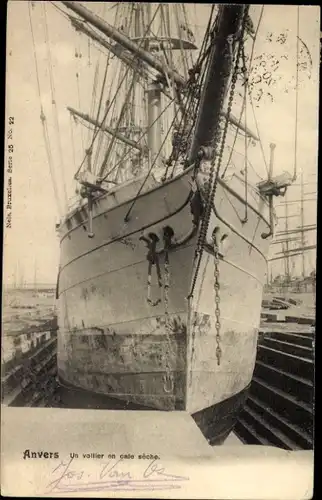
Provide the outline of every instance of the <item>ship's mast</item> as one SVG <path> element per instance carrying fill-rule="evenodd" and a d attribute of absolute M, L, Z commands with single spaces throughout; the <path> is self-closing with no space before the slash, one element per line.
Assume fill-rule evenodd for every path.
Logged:
<path fill-rule="evenodd" d="M 93 30 L 84 22 L 72 16 L 69 16 L 71 23 L 75 30 L 83 33 L 90 38 L 95 41 L 108 50 L 114 55 L 118 57 L 123 63 L 131 67 L 133 71 L 137 71 L 141 77 L 149 78 L 148 77 L 143 68 L 141 68 L 131 56 L 124 53 L 123 49 L 120 45 L 116 44 L 113 45 Z"/>
<path fill-rule="evenodd" d="M 64 5 L 78 15 L 87 22 L 91 24 L 102 33 L 116 42 L 112 49 L 113 53 L 117 51 L 116 55 L 122 59 L 121 51 L 118 51 L 118 46 L 123 47 L 142 61 L 162 74 L 165 78 L 169 78 L 179 89 L 186 83 L 184 78 L 176 71 L 161 61 L 148 51 L 144 46 L 140 46 L 134 41 L 79 3 L 70 1 L 61 1 Z M 211 86 L 216 89 L 219 72 L 217 71 L 221 66 L 224 71 L 227 64 L 223 63 L 220 51 L 224 48 L 228 36 L 238 32 L 241 24 L 241 16 L 245 6 L 241 5 L 228 5 L 220 8 L 222 13 L 218 35 L 217 49 L 218 59 L 221 59 L 213 70 L 213 74 L 208 76 L 208 94 L 211 93 Z M 199 126 L 198 137 L 194 143 L 194 147 L 190 156 L 192 159 L 203 143 L 200 139 L 207 128 L 206 122 L 208 113 L 198 120 Z M 89 36 L 93 37 L 100 43 L 108 48 L 112 46 L 78 20 L 73 19 L 71 23 Z M 240 124 L 238 119 L 231 115 L 228 121 L 252 138 L 258 140 L 257 136 Z M 215 96 L 207 95 L 205 98 L 208 106 L 212 108 L 212 100 Z M 225 112 L 220 105 L 220 111 L 218 116 L 225 116 Z M 217 105 L 213 110 L 212 117 L 217 115 Z M 215 49 L 214 45 L 210 59 L 213 60 Z M 126 55 L 126 64 L 133 64 Z M 209 130 L 209 136 L 213 137 L 213 130 Z M 162 87 L 161 92 L 166 94 L 166 90 Z"/>
<path fill-rule="evenodd" d="M 148 103 L 148 128 L 147 141 L 150 154 L 149 161 L 150 165 L 155 162 L 161 148 L 161 124 L 158 118 L 161 113 L 161 88 L 160 84 L 150 81 L 147 91 Z M 147 13 L 147 23 L 153 31 L 159 31 L 155 21 L 153 23 L 153 29 L 151 25 L 152 15 L 152 6 L 150 3 L 146 5 Z M 148 32 L 143 47 L 149 52 L 153 54 L 153 50 L 149 42 L 150 34 Z M 144 35 L 138 30 L 136 36 L 140 37 Z M 161 7 L 153 5 L 154 9 Z M 137 8 L 144 8 L 143 5 Z"/>
<path fill-rule="evenodd" d="M 182 76 L 181 76 L 174 70 L 156 58 L 145 49 L 140 46 L 125 35 L 85 7 L 77 2 L 69 1 L 61 1 L 65 6 L 73 11 L 87 21 L 92 24 L 105 35 L 112 39 L 123 47 L 128 50 L 150 66 L 164 75 L 168 74 L 178 85 L 183 85 L 185 82 Z"/>
<path fill-rule="evenodd" d="M 223 109 L 223 96 L 227 91 L 231 75 L 233 59 L 234 44 L 237 34 L 241 32 L 242 21 L 246 6 L 233 4 L 219 6 L 218 23 L 215 35 L 216 39 L 212 46 L 210 54 L 203 92 L 201 96 L 195 132 L 188 160 L 190 164 L 195 161 L 201 146 L 212 147 L 215 135 Z M 228 52 L 229 41 L 232 41 L 230 55 L 224 55 Z"/>
<path fill-rule="evenodd" d="M 86 114 L 76 110 L 70 107 L 67 107 L 68 111 L 74 116 L 76 116 L 93 125 L 100 126 L 102 131 L 107 133 L 113 136 L 120 141 L 126 144 L 139 151 L 143 148 L 136 142 L 119 133 L 118 131 L 113 129 L 113 128 L 106 125 L 102 126 L 102 124 L 97 121 Z"/>

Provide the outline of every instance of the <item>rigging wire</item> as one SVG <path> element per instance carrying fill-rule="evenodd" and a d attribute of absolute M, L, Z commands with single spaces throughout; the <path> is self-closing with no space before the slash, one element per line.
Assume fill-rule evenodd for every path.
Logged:
<path fill-rule="evenodd" d="M 211 43 L 209 45 L 210 38 L 210 29 L 211 29 L 214 12 L 214 4 L 211 10 L 210 16 L 199 54 L 194 67 L 194 71 L 198 70 L 198 74 L 197 81 L 194 82 L 197 87 L 197 84 L 200 90 L 203 86 L 206 70 L 206 66 L 201 67 L 207 60 L 210 53 Z M 192 90 L 187 96 L 178 129 L 183 131 L 185 127 L 187 117 L 196 117 L 197 110 L 200 102 L 200 94 L 197 99 L 194 99 L 194 94 L 195 90 L 193 87 Z M 187 140 L 189 141 L 193 130 L 195 126 L 195 120 L 191 118 L 191 123 L 189 131 L 187 133 Z M 171 179 L 173 176 L 177 166 L 176 162 L 177 158 L 175 158 L 175 162 L 170 175 Z M 168 172 L 170 165 L 166 168 L 165 179 L 167 178 Z M 189 153 L 187 149 L 185 161 L 187 161 Z M 169 157 L 173 158 L 173 151 Z M 206 49 L 207 42 L 209 44 L 208 48 Z M 180 151 L 178 157 L 179 159 Z"/>
<path fill-rule="evenodd" d="M 263 179 L 258 173 L 254 167 L 248 157 L 247 162 L 248 166 L 252 169 L 254 173 L 259 179 L 263 180 Z M 234 151 L 235 154 L 245 157 L 242 153 L 238 151 Z M 230 150 L 232 149 L 232 147 L 228 145 L 226 145 L 226 148 Z"/>
<path fill-rule="evenodd" d="M 163 147 L 169 135 L 176 117 L 174 117 L 170 126 L 163 140 L 160 148 L 149 169 L 145 178 L 136 195 L 129 209 L 124 218 L 124 221 L 127 222 L 129 218 L 129 216 L 137 200 L 141 193 L 146 182 L 152 171 L 152 170 L 156 163 L 159 157 Z M 177 112 L 178 114 L 178 109 Z"/>
<path fill-rule="evenodd" d="M 175 16 L 177 27 L 179 38 L 179 42 L 181 57 L 182 62 L 183 66 L 184 76 L 186 80 L 188 76 L 188 70 L 187 63 L 183 48 L 183 44 L 181 36 L 180 24 L 178 8 L 178 4 L 174 4 L 173 9 L 174 7 Z"/>
<path fill-rule="evenodd" d="M 91 66 L 91 42 L 89 38 L 88 41 L 88 66 Z"/>
<path fill-rule="evenodd" d="M 124 136 L 128 136 L 130 116 L 130 109 L 134 113 L 133 106 L 131 109 L 131 100 L 132 102 L 135 94 L 135 87 L 139 82 L 139 73 L 135 71 L 131 71 L 127 73 L 125 87 L 127 89 L 124 101 L 119 112 L 118 109 L 118 116 L 115 116 L 116 123 L 115 128 L 117 132 L 122 125 L 127 129 Z M 120 18 L 126 20 L 123 30 L 129 37 L 133 16 L 136 12 L 136 7 L 134 3 L 123 5 L 124 13 Z M 99 177 L 103 174 L 109 158 L 110 158 L 113 153 L 113 147 L 117 138 L 113 135 L 109 142 L 106 153 L 103 160 L 101 168 L 99 172 Z M 112 115 L 116 114 L 116 107 L 117 101 L 115 100 L 113 112 Z"/>
<path fill-rule="evenodd" d="M 31 16 L 31 9 L 30 2 L 28 2 L 28 8 L 29 18 L 32 40 L 34 57 L 36 73 L 37 87 L 41 113 L 40 116 L 41 119 L 45 145 L 50 173 L 54 192 L 54 196 L 56 203 L 57 209 L 61 218 L 63 212 L 60 203 L 59 194 L 55 176 L 54 169 L 51 152 L 49 135 L 45 116 L 42 102 L 40 86 L 39 72 L 34 33 L 33 28 Z"/>
<path fill-rule="evenodd" d="M 202 46 L 204 53 L 200 52 L 196 66 L 199 68 L 198 79 L 195 83 L 198 84 L 199 88 L 201 89 L 203 85 L 206 73 L 207 61 L 210 54 L 211 41 L 210 36 L 210 32 L 211 22 L 214 11 L 214 6 L 212 7 L 211 16 L 207 28 L 203 42 Z M 196 118 L 197 111 L 200 104 L 200 99 L 201 95 L 199 95 L 197 99 L 194 99 L 194 87 L 188 96 L 186 102 L 185 107 L 185 111 L 182 115 L 181 119 L 180 126 L 184 126 L 184 121 L 187 116 Z M 195 126 L 195 119 L 191 119 L 191 123 L 190 128 L 187 134 L 188 141 L 190 138 L 192 133 Z M 174 174 L 175 170 L 177 166 L 175 162 L 170 177 L 172 178 Z M 187 161 L 189 156 L 189 147 L 185 157 L 185 161 Z M 209 46 L 206 50 L 206 46 L 210 42 Z M 166 173 L 167 177 L 168 170 L 167 168 Z"/>
<path fill-rule="evenodd" d="M 126 72 L 127 78 L 127 82 L 129 85 L 124 102 L 117 120 L 117 123 L 115 129 L 118 130 L 124 118 L 124 117 L 128 110 L 128 103 L 132 93 L 134 87 L 139 77 L 139 75 L 135 72 L 133 72 L 131 82 L 129 79 L 129 72 Z M 97 176 L 101 177 L 105 169 L 107 163 L 112 151 L 113 145 L 115 144 L 116 138 L 114 134 L 109 142 L 106 153 L 105 152 L 104 158 Z M 131 13 L 129 17 L 124 12 L 124 16 L 126 20 L 125 30 L 128 34 L 132 19 L 134 10 L 133 5 L 132 7 Z M 114 114 L 116 106 L 116 101 L 115 99 L 113 113 Z"/>
<path fill-rule="evenodd" d="M 128 100 L 138 79 L 138 75 L 134 73 L 132 81 L 130 85 L 126 94 L 125 100 L 121 109 L 118 120 L 116 126 L 116 130 L 118 130 L 125 114 L 128 104 Z M 112 148 L 114 144 L 116 139 L 116 135 L 113 135 L 103 160 L 99 173 L 100 178 L 103 173 L 105 168 L 108 160 L 110 156 Z"/>
<path fill-rule="evenodd" d="M 103 82 L 102 84 L 100 96 L 99 103 L 96 116 L 96 122 L 93 130 L 95 135 L 97 128 L 97 124 L 98 122 L 101 109 L 102 101 L 105 87 L 107 72 L 109 65 L 110 61 L 108 56 L 107 60 L 104 73 Z M 93 166 L 93 168 L 95 171 L 98 160 L 98 156 L 101 143 L 101 140 L 96 151 L 96 154 Z"/>
<path fill-rule="evenodd" d="M 241 222 L 246 223 L 248 219 L 248 161 L 247 157 L 248 147 L 248 138 L 246 132 L 245 133 L 245 167 L 244 172 L 245 180 L 244 178 L 245 188 L 244 194 L 245 202 L 245 213 L 244 217 Z M 245 130 L 247 130 L 247 101 L 248 83 L 247 76 L 245 73 L 245 85 L 244 92 L 245 106 L 244 110 L 245 122 Z M 243 61 L 243 65 L 246 71 L 245 58 L 245 53 L 243 49 L 242 53 Z"/>
<path fill-rule="evenodd" d="M 298 110 L 299 78 L 299 37 L 300 25 L 300 21 L 299 4 L 297 7 L 297 32 L 296 55 L 296 86 L 295 109 L 295 115 L 294 148 L 294 166 L 293 181 L 297 180 L 297 153 L 298 131 Z"/>
<path fill-rule="evenodd" d="M 188 12 L 187 14 L 185 4 L 182 4 L 182 8 L 184 19 L 185 24 L 188 30 L 189 23 L 188 14 Z M 193 64 L 193 59 L 192 52 L 190 49 L 188 53 L 190 56 L 190 61 L 191 67 Z"/>
<path fill-rule="evenodd" d="M 94 76 L 93 85 L 93 91 L 91 104 L 90 109 L 90 115 L 93 116 L 93 112 L 95 107 L 96 97 L 97 87 L 98 83 L 99 69 L 99 61 L 101 53 L 100 55 L 99 53 L 98 59 L 96 63 Z M 90 133 L 88 132 L 87 138 L 87 142 L 91 141 L 90 140 Z"/>
<path fill-rule="evenodd" d="M 79 55 L 81 54 L 80 49 L 80 44 L 78 45 L 79 51 L 77 52 L 76 51 L 75 58 L 77 53 L 76 71 L 76 80 L 78 99 L 78 103 L 79 109 L 83 109 L 81 107 L 80 87 L 79 76 L 80 70 Z M 81 138 L 83 150 L 85 148 L 84 143 L 84 139 L 83 130 L 81 127 Z"/>
<path fill-rule="evenodd" d="M 47 4 L 43 3 L 43 9 L 45 24 L 44 22 L 45 30 L 45 40 L 47 51 L 49 71 L 49 76 L 51 91 L 52 102 L 53 112 L 55 123 L 55 128 L 58 147 L 59 156 L 60 162 L 60 169 L 62 178 L 65 204 L 66 209 L 68 204 L 68 199 L 66 187 L 65 174 L 64 162 L 62 145 L 61 141 L 60 124 L 59 126 L 58 113 L 56 100 L 55 83 L 54 85 L 53 69 L 51 52 L 49 40 L 49 34 L 47 18 L 46 5 Z"/>
<path fill-rule="evenodd" d="M 221 177 L 223 178 L 225 175 L 232 158 L 232 156 L 235 146 L 238 134 L 238 130 L 240 126 L 245 105 L 246 99 L 244 93 L 244 96 L 239 118 L 238 125 L 236 128 L 235 136 L 232 149 L 225 168 Z M 251 65 L 253 60 L 255 45 L 260 26 L 262 21 L 264 10 L 265 5 L 262 5 L 260 14 L 258 22 L 255 33 L 253 39 L 252 48 L 249 61 L 248 68 L 248 76 L 251 70 Z M 249 96 L 250 98 L 250 102 L 252 107 L 258 136 L 265 166 L 268 174 L 268 168 L 263 148 L 260 137 L 257 120 L 255 115 L 253 103 L 249 88 L 248 89 Z M 245 83 L 246 86 L 246 80 Z"/>
<path fill-rule="evenodd" d="M 250 102 L 252 110 L 255 123 L 256 130 L 259 142 L 262 155 L 264 163 L 266 170 L 267 176 L 269 171 L 269 170 L 267 161 L 265 155 L 263 144 L 262 142 L 258 124 L 257 118 L 255 113 L 254 104 L 252 99 L 250 95 Z"/>
<path fill-rule="evenodd" d="M 127 158 L 132 151 L 131 149 L 130 151 L 126 152 L 120 160 L 108 173 L 101 179 L 101 183 L 102 182 Z M 150 129 L 161 117 L 172 104 L 175 100 L 173 98 L 162 111 L 151 124 Z M 143 133 L 138 139 L 135 144 L 139 144 L 139 143 L 147 134 L 149 129 L 147 128 Z"/>
<path fill-rule="evenodd" d="M 161 6 L 160 13 L 161 11 L 161 29 L 163 26 L 163 31 L 165 36 L 168 40 L 169 46 L 171 46 L 171 38 L 168 29 L 169 25 L 165 19 L 165 15 L 164 8 L 169 8 L 169 6 Z M 175 99 L 176 97 L 176 90 L 173 75 L 169 76 L 167 72 L 166 71 L 165 75 L 167 82 L 168 87 L 170 91 L 171 96 Z M 174 67 L 173 63 L 173 59 L 171 56 L 171 63 L 166 50 L 163 43 L 160 44 L 160 45 L 166 65 L 169 67 Z M 174 104 L 175 108 L 176 104 Z"/>
<path fill-rule="evenodd" d="M 96 116 L 97 125 L 99 121 L 99 117 L 101 109 L 105 86 L 106 85 L 107 71 L 110 64 L 110 60 L 112 59 L 112 55 L 111 51 L 108 51 L 102 86 L 98 108 Z M 96 176 L 97 173 L 97 168 L 99 156 L 104 140 L 106 137 L 104 133 L 99 133 L 98 143 L 96 148 L 96 152 L 93 164 L 93 171 Z M 117 4 L 114 16 L 114 26 L 118 17 L 119 11 L 119 4 Z M 111 85 L 110 87 L 106 103 L 110 102 L 111 89 L 112 87 Z M 103 17 L 105 12 L 106 4 L 104 4 L 102 15 Z M 97 126 L 95 123 L 94 134 L 95 134 L 97 130 Z M 105 119 L 101 125 L 102 128 L 105 123 Z"/>
<path fill-rule="evenodd" d="M 113 98 L 106 110 L 102 121 L 96 132 L 94 133 L 91 144 L 88 149 L 91 150 L 98 134 L 103 125 L 110 110 L 116 99 L 118 92 L 120 89 L 122 85 L 125 80 L 130 69 L 130 67 L 127 67 L 127 68 L 121 82 L 116 90 L 115 94 Z M 142 39 L 138 45 L 138 47 L 141 47 L 145 37 L 149 30 L 159 9 L 159 5 L 156 9 L 154 14 L 146 30 Z M 87 157 L 86 153 L 74 177 L 76 179 Z"/>
<path fill-rule="evenodd" d="M 59 11 L 61 15 L 63 15 L 69 22 L 70 20 L 70 16 L 62 9 L 52 1 L 50 0 L 49 3 L 51 3 L 54 8 L 58 11 Z"/>
<path fill-rule="evenodd" d="M 110 63 L 111 53 L 109 50 L 106 62 L 103 80 L 101 90 L 99 102 L 96 117 L 96 121 L 94 129 L 94 135 L 95 133 L 97 128 L 97 124 L 99 120 L 99 117 L 101 109 L 105 86 L 106 83 L 107 71 Z M 94 160 L 93 167 L 94 173 L 96 170 L 96 166 L 98 162 L 98 157 L 100 149 L 103 139 L 103 138 L 100 134 L 99 143 L 96 152 L 95 158 Z M 102 15 L 104 16 L 106 5 L 107 4 L 104 4 L 103 11 Z M 115 16 L 115 20 L 116 18 L 118 10 L 118 5 L 117 7 Z M 100 56 L 100 54 L 97 62 L 97 66 L 99 64 Z M 93 105 L 93 109 L 94 111 L 94 107 Z"/>
<path fill-rule="evenodd" d="M 73 129 L 72 116 L 70 113 L 70 124 L 71 138 L 72 148 L 73 158 L 75 169 L 76 167 L 76 160 L 75 147 L 74 140 Z"/>

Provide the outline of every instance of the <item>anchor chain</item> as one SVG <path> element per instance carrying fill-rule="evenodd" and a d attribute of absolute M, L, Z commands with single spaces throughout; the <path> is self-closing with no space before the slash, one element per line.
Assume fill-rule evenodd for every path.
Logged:
<path fill-rule="evenodd" d="M 220 275 L 219 262 L 219 247 L 215 230 L 213 236 L 214 258 L 214 280 L 215 302 L 215 311 L 216 321 L 215 325 L 216 331 L 216 355 L 218 367 L 220 364 L 222 352 L 220 344 L 221 339 L 220 334 L 221 323 L 220 322 L 220 283 L 219 279 Z"/>
<path fill-rule="evenodd" d="M 166 373 L 163 377 L 163 388 L 166 393 L 172 393 L 174 388 L 174 382 L 173 375 L 170 369 L 169 360 L 171 352 L 170 328 L 169 309 L 169 300 L 170 278 L 170 270 L 169 253 L 169 249 L 171 245 L 171 239 L 174 233 L 171 227 L 165 227 L 163 232 L 164 248 L 165 255 L 164 258 L 164 296 L 165 318 L 165 328 L 167 340 L 167 351 L 165 355 L 165 363 Z"/>
<path fill-rule="evenodd" d="M 205 187 L 205 195 L 206 205 L 202 219 L 200 231 L 195 254 L 195 260 L 198 258 L 188 300 L 192 298 L 200 269 L 205 242 L 210 222 L 212 205 L 215 197 L 224 150 L 230 117 L 238 75 L 239 61 L 241 57 L 243 45 L 243 35 L 248 14 L 248 8 L 245 8 L 242 22 L 242 26 L 239 41 L 234 67 L 225 120 L 224 129 L 222 135 L 220 133 L 220 127 L 218 127 L 214 138 L 213 147 L 214 152 L 208 181 Z M 216 304 L 215 312 L 216 318 L 216 342 L 217 344 L 216 351 L 217 362 L 219 366 L 222 352 L 220 346 L 220 297 L 219 292 L 220 288 L 219 281 L 219 258 L 218 247 L 215 248 L 215 292 L 216 296 L 215 300 Z M 232 48 L 233 39 L 227 39 L 228 43 L 226 57 L 230 57 L 233 52 Z M 192 353 L 194 352 L 195 328 L 195 321 L 192 330 Z M 225 84 L 221 89 L 221 105 L 223 105 L 225 98 Z M 198 158 L 199 166 L 206 152 L 202 147 Z M 220 148 L 217 163 L 217 168 L 215 173 L 215 165 L 217 157 L 216 153 L 220 142 Z M 190 384 L 192 380 L 192 362 L 190 369 L 191 373 Z"/>
<path fill-rule="evenodd" d="M 245 9 L 242 25 L 242 29 L 235 61 L 226 115 L 224 129 L 221 136 L 220 127 L 218 127 L 214 138 L 213 155 L 208 181 L 205 187 L 205 193 L 206 205 L 202 221 L 196 249 L 195 258 L 198 258 L 190 293 L 188 298 L 192 298 L 200 268 L 202 257 L 204 244 L 208 230 L 210 221 L 212 202 L 215 196 L 218 182 L 219 173 L 222 161 L 229 123 L 229 118 L 231 113 L 235 90 L 238 74 L 239 62 L 241 55 L 243 43 L 243 34 L 248 10 Z M 231 57 L 233 39 L 228 39 L 226 57 Z M 197 161 L 201 163 L 202 159 L 208 152 L 206 148 L 200 148 L 199 157 Z M 223 106 L 225 98 L 225 84 L 223 84 L 221 90 L 221 105 Z M 218 157 L 216 153 L 220 142 L 220 147 Z M 214 168 L 217 159 L 217 169 Z"/>
<path fill-rule="evenodd" d="M 148 248 L 147 261 L 148 259 L 148 267 L 147 290 L 147 301 L 150 305 L 155 306 L 161 302 L 161 297 L 154 301 L 151 298 L 151 289 L 152 273 L 152 269 L 155 265 L 158 282 L 159 289 L 163 288 L 162 287 L 162 281 L 159 261 L 159 257 L 156 250 L 156 246 L 159 240 L 158 236 L 153 233 L 149 233 L 149 239 L 143 235 L 138 239 L 145 242 Z"/>

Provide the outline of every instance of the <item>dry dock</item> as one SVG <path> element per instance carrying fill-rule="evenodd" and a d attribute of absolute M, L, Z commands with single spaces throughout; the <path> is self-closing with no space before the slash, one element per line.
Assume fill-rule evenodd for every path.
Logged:
<path fill-rule="evenodd" d="M 265 307 L 262 312 L 262 322 L 259 336 L 257 357 L 254 374 L 247 401 L 233 432 L 226 440 L 225 445 L 248 444 L 271 445 L 290 450 L 313 449 L 314 356 L 315 319 L 312 313 L 296 308 L 294 303 L 285 308 L 278 297 L 272 309 Z M 24 407 L 51 407 L 62 408 L 61 395 L 64 389 L 59 385 L 56 374 L 57 325 L 56 318 L 41 322 L 37 327 L 30 327 L 10 337 L 13 352 L 10 357 L 2 362 L 2 403 L 7 406 Z M 77 401 L 71 402 L 70 407 L 77 408 Z"/>
<path fill-rule="evenodd" d="M 254 374 L 249 395 L 244 409 L 235 428 L 238 437 L 248 444 L 274 445 L 288 450 L 313 449 L 313 408 L 314 386 L 314 329 L 300 329 L 292 328 L 293 324 L 289 323 L 282 328 L 279 324 L 273 324 L 268 328 L 262 329 L 259 339 L 257 357 Z"/>

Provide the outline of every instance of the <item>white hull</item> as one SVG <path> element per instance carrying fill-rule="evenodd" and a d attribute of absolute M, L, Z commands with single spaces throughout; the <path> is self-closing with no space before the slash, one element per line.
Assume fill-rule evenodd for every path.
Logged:
<path fill-rule="evenodd" d="M 234 176 L 228 181 L 218 184 L 207 237 L 208 241 L 215 226 L 227 235 L 219 264 L 220 274 L 220 346 L 222 353 L 219 366 L 216 357 L 216 346 L 214 276 L 214 256 L 209 250 L 204 251 L 192 299 L 187 301 L 194 273 L 194 258 L 198 234 L 194 234 L 189 196 L 192 171 L 188 170 L 168 183 L 154 187 L 146 186 L 146 191 L 136 201 L 126 224 L 124 218 L 141 184 L 139 180 L 101 197 L 94 205 L 93 238 L 87 238 L 87 207 L 77 211 L 61 228 L 61 267 L 59 279 L 59 326 L 58 363 L 59 375 L 63 381 L 86 390 L 152 408 L 164 410 L 185 409 L 192 414 L 217 404 L 243 391 L 250 383 L 255 362 L 261 303 L 269 241 L 261 237 L 262 232 L 268 232 L 268 206 L 252 187 L 248 187 L 247 222 L 241 222 L 245 215 L 244 182 Z M 161 296 L 161 302 L 153 307 L 147 300 L 148 276 L 147 246 L 138 238 L 151 232 L 160 236 L 157 250 L 163 248 L 162 233 L 164 226 L 170 226 L 174 232 L 173 242 L 186 241 L 169 251 L 170 285 L 168 295 L 168 311 L 172 326 L 170 330 L 165 328 L 165 312 L 164 289 L 158 288 L 155 265 L 152 269 L 152 301 Z M 160 265 L 163 284 L 165 276 L 164 256 L 161 252 Z M 169 373 L 173 381 L 173 387 L 167 383 Z"/>

